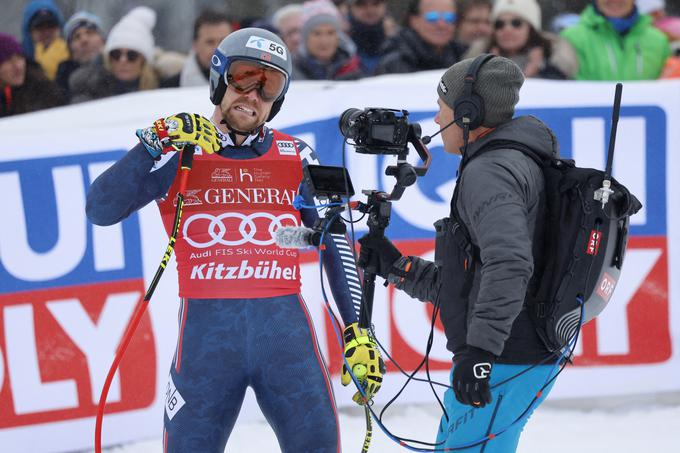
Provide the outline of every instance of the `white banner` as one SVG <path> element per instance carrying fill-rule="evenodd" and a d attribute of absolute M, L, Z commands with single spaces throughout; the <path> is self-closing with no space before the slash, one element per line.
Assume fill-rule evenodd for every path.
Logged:
<path fill-rule="evenodd" d="M 0 120 L 0 191 L 3 200 L 0 242 L 0 444 L 5 452 L 56 452 L 92 448 L 97 402 L 106 374 L 133 310 L 157 268 L 167 241 L 156 206 L 148 206 L 118 225 L 104 228 L 91 225 L 85 217 L 86 191 L 92 181 L 136 143 L 135 129 L 150 126 L 155 119 L 182 111 L 211 114 L 207 88 L 171 89 L 135 94 Z M 585 327 L 575 363 L 561 375 L 550 398 L 564 398 L 653 393 L 680 389 L 678 270 L 680 231 L 678 190 L 672 190 L 672 178 L 680 174 L 680 129 L 671 125 L 680 123 L 680 82 L 625 83 L 613 175 L 639 197 L 645 207 L 632 221 L 630 245 L 620 282 L 606 312 Z M 437 72 L 403 76 L 385 76 L 357 82 L 295 82 L 272 125 L 301 138 L 316 149 L 323 164 L 340 165 L 343 160 L 342 138 L 337 129 L 338 117 L 346 108 L 376 106 L 410 110 L 410 121 L 422 124 L 423 134 L 435 133 Z M 178 297 L 174 260 L 159 286 L 111 388 L 104 424 L 104 445 L 160 436 L 168 372 L 176 342 Z M 614 89 L 613 84 L 527 80 L 523 89 L 517 114 L 535 114 L 555 130 L 565 157 L 574 157 L 579 165 L 604 168 Z M 447 215 L 459 158 L 444 153 L 440 136 L 429 145 L 434 159 L 430 171 L 393 204 L 393 217 L 387 233 L 405 253 L 432 258 L 433 221 Z M 373 318 L 380 341 L 405 370 L 412 371 L 424 355 L 432 308 L 377 284 Z M 335 379 L 337 403 L 349 406 L 353 390 L 339 386 L 340 349 L 322 303 L 316 258 L 307 253 L 302 270 L 303 292 Z M 395 157 L 361 155 L 347 149 L 344 157 L 358 194 L 361 189 L 391 190 L 395 180 L 383 174 L 386 165 L 395 164 Z M 433 379 L 447 383 L 450 360 L 442 330 L 437 326 L 430 364 Z M 376 403 L 385 404 L 406 380 L 391 363 Z M 434 401 L 427 383 L 411 383 L 398 402 Z M 253 398 L 246 399 L 240 419 L 262 417 Z M 408 159 L 418 162 L 414 151 Z"/>

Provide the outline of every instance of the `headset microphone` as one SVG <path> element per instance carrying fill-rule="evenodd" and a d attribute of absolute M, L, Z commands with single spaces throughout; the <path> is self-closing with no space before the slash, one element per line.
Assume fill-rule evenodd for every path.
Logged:
<path fill-rule="evenodd" d="M 431 136 L 426 136 L 422 137 L 421 142 L 425 145 L 429 144 L 434 137 L 461 119 L 463 117 L 456 117 L 449 123 L 434 134 Z"/>

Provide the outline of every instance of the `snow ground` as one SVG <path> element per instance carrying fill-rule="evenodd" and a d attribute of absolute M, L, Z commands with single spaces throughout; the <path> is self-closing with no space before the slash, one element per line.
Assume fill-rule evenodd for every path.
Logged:
<path fill-rule="evenodd" d="M 547 402 L 536 410 L 526 427 L 520 442 L 518 453 L 599 453 L 680 452 L 680 398 L 677 394 L 666 397 L 632 399 L 627 401 Z M 439 407 L 434 405 L 399 406 L 388 413 L 385 419 L 389 429 L 394 433 L 417 438 L 426 441 L 432 440 L 439 421 Z M 227 446 L 226 452 L 274 452 L 279 451 L 275 436 L 265 422 L 237 423 Z M 365 423 L 362 410 L 358 408 L 340 410 L 343 452 L 359 452 L 363 441 Z M 108 449 L 107 453 L 162 453 L 162 447 L 160 439 Z M 369 453 L 404 452 L 408 451 L 391 441 L 374 425 L 373 438 Z"/>

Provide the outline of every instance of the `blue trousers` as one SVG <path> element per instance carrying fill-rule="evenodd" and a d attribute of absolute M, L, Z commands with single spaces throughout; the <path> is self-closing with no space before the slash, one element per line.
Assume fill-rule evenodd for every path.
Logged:
<path fill-rule="evenodd" d="M 550 364 L 538 366 L 507 382 L 502 382 L 528 368 L 530 365 L 513 365 L 497 364 L 493 366 L 490 383 L 493 401 L 483 408 L 475 408 L 459 403 L 451 389 L 445 391 L 444 404 L 449 417 L 442 416 L 437 434 L 437 443 L 444 442 L 435 448 L 456 448 L 456 451 L 487 453 L 510 453 L 515 452 L 524 426 L 534 409 L 545 399 L 552 388 L 554 381 L 542 391 L 542 395 L 527 412 L 522 420 L 514 424 L 515 420 L 527 409 L 537 393 L 559 369 Z M 478 445 L 460 449 L 486 437 L 491 433 L 496 434 L 503 431 L 492 439 Z"/>
<path fill-rule="evenodd" d="M 340 451 L 340 440 L 334 396 L 327 370 L 319 350 L 308 312 L 300 295 L 295 295 L 256 299 L 191 299 L 182 301 L 179 317 L 180 328 L 176 354 L 172 364 L 166 398 L 164 422 L 164 453 L 222 453 L 238 416 L 247 386 L 252 388 L 263 413 L 276 435 L 282 452 L 303 452 L 336 453 Z"/>

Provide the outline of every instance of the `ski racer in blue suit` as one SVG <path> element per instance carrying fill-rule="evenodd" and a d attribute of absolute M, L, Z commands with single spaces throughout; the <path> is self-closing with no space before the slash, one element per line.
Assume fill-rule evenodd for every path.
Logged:
<path fill-rule="evenodd" d="M 298 193 L 309 207 L 314 204 L 313 196 L 302 180 L 302 166 L 318 162 L 314 153 L 303 141 L 264 126 L 280 109 L 290 78 L 290 52 L 276 35 L 260 29 L 246 28 L 230 34 L 218 47 L 212 59 L 210 94 L 215 109 L 211 119 L 184 113 L 158 120 L 154 126 L 136 131 L 141 142 L 93 182 L 87 198 L 87 216 L 95 225 L 113 225 L 155 199 L 167 230 L 171 226 L 178 184 L 179 150 L 186 145 L 198 146 L 189 177 L 176 251 L 180 293 L 179 333 L 167 391 L 164 421 L 164 452 L 222 452 L 236 421 L 247 387 L 251 387 L 284 452 L 340 452 L 340 437 L 332 387 L 300 289 L 298 250 L 278 249 L 272 237 L 276 227 L 303 224 L 311 228 L 319 217 L 315 208 L 293 209 L 293 199 Z M 345 326 L 359 336 L 368 334 L 356 327 L 362 291 L 350 247 L 345 234 L 328 234 L 325 238 L 324 264 L 336 303 Z M 371 341 L 359 341 L 363 352 L 346 358 L 350 366 L 361 364 L 375 371 L 368 377 L 366 397 L 370 398 L 379 388 L 384 367 L 378 366 L 379 355 Z"/>

